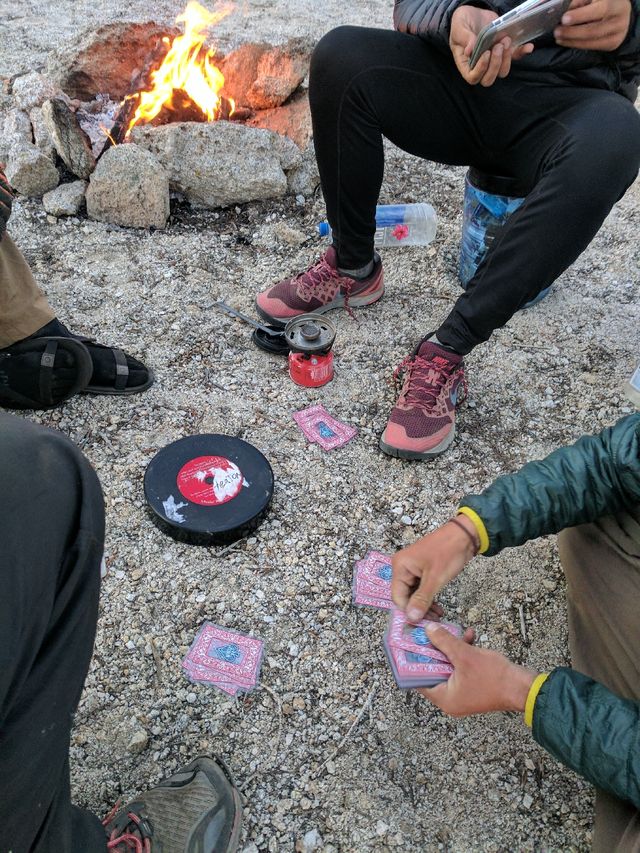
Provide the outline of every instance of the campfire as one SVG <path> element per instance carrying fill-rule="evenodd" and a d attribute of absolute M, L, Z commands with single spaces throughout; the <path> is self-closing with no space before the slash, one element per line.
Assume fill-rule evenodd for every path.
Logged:
<path fill-rule="evenodd" d="M 153 22 L 109 24 L 89 32 L 50 56 L 47 73 L 30 72 L 13 81 L 13 101 L 5 125 L 0 145 L 6 144 L 7 175 L 20 194 L 40 198 L 50 216 L 73 216 L 85 207 L 90 218 L 127 227 L 165 227 L 170 213 L 170 198 L 186 201 L 194 207 L 213 209 L 290 195 L 308 197 L 319 182 L 311 141 L 311 126 L 306 82 L 313 43 L 303 38 L 277 45 L 249 42 L 230 48 L 233 6 L 228 4 L 211 12 L 195 0 L 190 0 L 171 29 Z M 215 48 L 211 45 L 212 29 L 226 18 L 222 38 L 218 30 Z"/>
<path fill-rule="evenodd" d="M 126 130 L 125 137 L 129 135 L 133 127 L 139 123 L 151 123 L 164 111 L 169 114 L 167 120 L 192 120 L 213 121 L 219 118 L 229 118 L 234 111 L 234 102 L 220 94 L 224 84 L 224 75 L 214 63 L 215 49 L 205 47 L 207 31 L 230 13 L 232 7 L 228 6 L 217 12 L 209 12 L 195 0 L 191 0 L 182 14 L 176 20 L 176 24 L 184 24 L 184 33 L 174 38 L 159 68 L 150 72 L 152 86 L 149 90 L 139 91 L 127 97 L 125 103 L 128 109 L 136 108 Z M 164 38 L 165 43 L 169 44 L 169 38 Z"/>

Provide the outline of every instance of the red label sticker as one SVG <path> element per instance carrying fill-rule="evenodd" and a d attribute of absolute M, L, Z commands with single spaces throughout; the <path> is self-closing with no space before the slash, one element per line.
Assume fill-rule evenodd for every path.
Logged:
<path fill-rule="evenodd" d="M 242 488 L 244 479 L 243 474 L 237 466 L 225 457 L 217 456 L 202 456 L 193 459 L 186 463 L 180 470 L 177 477 L 177 486 L 182 495 L 191 502 L 206 506 L 213 506 L 225 503 L 236 497 Z"/>

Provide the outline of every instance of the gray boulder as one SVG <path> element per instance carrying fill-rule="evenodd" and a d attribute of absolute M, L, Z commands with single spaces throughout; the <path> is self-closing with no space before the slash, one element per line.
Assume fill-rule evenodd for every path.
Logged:
<path fill-rule="evenodd" d="M 40 107 L 46 100 L 61 96 L 62 94 L 57 86 L 48 78 L 37 72 L 30 72 L 15 79 L 12 88 L 12 93 L 19 108 L 28 112 L 35 107 Z"/>
<path fill-rule="evenodd" d="M 35 145 L 50 159 L 55 162 L 57 152 L 54 144 L 43 117 L 41 107 L 34 107 L 28 112 L 32 127 Z"/>
<path fill-rule="evenodd" d="M 167 172 L 172 189 L 182 193 L 195 207 L 214 208 L 283 196 L 287 190 L 287 172 L 301 163 L 301 153 L 295 144 L 273 132 L 224 121 L 210 123 L 174 123 L 166 126 L 135 128 L 131 136 L 137 144 L 154 154 Z"/>
<path fill-rule="evenodd" d="M 17 109 L 11 109 L 5 114 L 4 120 L 0 114 L 0 162 L 6 162 L 12 149 L 17 146 L 28 145 L 32 144 L 33 138 L 31 124 L 29 117 L 24 111 Z"/>
<path fill-rule="evenodd" d="M 46 212 L 56 217 L 77 215 L 84 202 L 87 183 L 83 181 L 75 181 L 75 182 L 63 184 L 45 194 L 42 199 L 44 208 Z"/>
<path fill-rule="evenodd" d="M 74 114 L 64 101 L 56 98 L 45 102 L 42 106 L 42 117 L 44 124 L 59 155 L 69 170 L 75 175 L 83 179 L 87 179 L 95 167 L 95 162 L 89 138 L 80 127 Z"/>
<path fill-rule="evenodd" d="M 86 194 L 87 212 L 90 217 L 97 220 L 128 227 L 146 228 L 151 227 L 164 228 L 170 211 L 168 176 L 154 155 L 134 144 L 123 144 L 111 148 L 101 157 L 93 174 Z"/>
<path fill-rule="evenodd" d="M 10 184 L 22 195 L 39 198 L 59 184 L 59 173 L 53 162 L 40 151 L 35 145 L 25 143 L 12 148 L 6 165 L 6 176 Z"/>

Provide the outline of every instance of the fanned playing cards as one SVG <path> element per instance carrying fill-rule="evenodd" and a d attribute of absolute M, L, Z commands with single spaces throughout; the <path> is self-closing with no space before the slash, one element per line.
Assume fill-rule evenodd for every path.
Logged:
<path fill-rule="evenodd" d="M 422 687 L 432 687 L 447 680 L 453 672 L 454 668 L 445 654 L 433 646 L 426 633 L 425 629 L 430 623 L 444 628 L 456 637 L 462 637 L 462 629 L 459 624 L 448 622 L 431 622 L 425 619 L 416 624 L 409 623 L 406 619 L 405 613 L 393 607 L 390 616 L 389 626 L 384 636 L 383 645 L 393 673 L 399 687 L 403 689 Z"/>
<path fill-rule="evenodd" d="M 391 558 L 378 551 L 369 551 L 362 560 L 356 562 L 354 566 L 353 585 L 353 603 L 357 606 L 366 606 L 384 610 L 389 610 L 393 607 L 391 597 L 391 583 L 392 575 Z"/>
<path fill-rule="evenodd" d="M 241 692 L 248 692 L 255 688 L 258 684 L 264 646 L 262 641 L 248 635 L 221 627 L 209 622 L 204 622 L 183 661 L 182 666 L 188 678 L 193 682 L 211 685 L 230 695 L 234 696 Z"/>
<path fill-rule="evenodd" d="M 321 404 L 317 404 L 293 413 L 294 419 L 310 442 L 315 443 L 327 451 L 343 446 L 357 434 L 357 430 L 331 416 Z"/>

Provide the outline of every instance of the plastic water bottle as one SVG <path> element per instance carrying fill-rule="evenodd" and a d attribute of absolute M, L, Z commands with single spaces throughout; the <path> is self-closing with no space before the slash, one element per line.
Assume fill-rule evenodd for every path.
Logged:
<path fill-rule="evenodd" d="M 509 218 L 523 203 L 527 192 L 512 178 L 485 174 L 471 167 L 465 177 L 463 221 L 459 263 L 459 278 L 461 285 L 465 289 L 496 238 Z M 536 297 L 522 307 L 529 308 L 544 298 L 551 291 L 549 287 L 540 292 Z"/>
<path fill-rule="evenodd" d="M 636 407 L 640 408 L 640 363 L 634 373 L 626 383 L 625 382 L 624 389 L 626 394 L 629 399 Z"/>
<path fill-rule="evenodd" d="M 375 248 L 398 246 L 425 246 L 433 240 L 436 232 L 437 217 L 434 208 L 426 203 L 413 203 L 415 204 L 382 205 L 376 206 L 376 228 L 374 242 Z M 327 221 L 323 221 L 316 226 L 321 237 L 331 237 L 331 229 Z"/>

